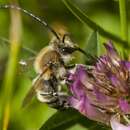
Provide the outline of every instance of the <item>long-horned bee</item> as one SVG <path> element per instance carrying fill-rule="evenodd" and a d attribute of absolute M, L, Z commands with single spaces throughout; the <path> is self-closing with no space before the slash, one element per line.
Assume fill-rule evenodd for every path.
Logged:
<path fill-rule="evenodd" d="M 51 107 L 58 108 L 64 108 L 68 107 L 67 100 L 67 94 L 63 91 L 62 90 L 62 81 L 64 81 L 66 77 L 67 71 L 70 68 L 74 66 L 72 65 L 68 65 L 68 63 L 71 59 L 72 52 L 79 51 L 88 56 L 90 56 L 91 55 L 87 54 L 75 44 L 71 41 L 67 33 L 62 36 L 54 31 L 54 29 L 49 26 L 44 20 L 42 20 L 38 17 L 31 13 L 26 10 L 14 5 L 0 5 L 0 8 L 3 9 L 9 8 L 19 10 L 30 16 L 43 25 L 55 36 L 50 42 L 48 46 L 44 47 L 38 54 L 35 59 L 34 64 L 34 68 L 37 74 L 37 77 L 33 80 L 32 87 L 28 93 L 27 94 L 23 102 L 23 105 L 26 105 L 31 100 L 34 95 L 36 95 L 39 101 L 49 104 Z"/>

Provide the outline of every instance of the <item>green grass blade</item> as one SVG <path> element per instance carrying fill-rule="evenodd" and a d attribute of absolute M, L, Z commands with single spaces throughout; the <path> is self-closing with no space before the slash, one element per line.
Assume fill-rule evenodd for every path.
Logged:
<path fill-rule="evenodd" d="M 21 22 L 20 15 L 18 11 L 12 11 L 11 14 L 11 18 L 10 35 L 10 42 L 11 40 L 10 49 L 9 56 L 7 64 L 6 69 L 5 75 L 3 83 L 2 100 L 3 98 L 2 103 L 3 101 L 2 112 L 3 112 L 2 115 L 2 130 L 7 130 L 8 128 L 10 117 L 11 108 L 11 104 L 12 94 L 14 86 L 15 77 L 17 69 L 18 57 L 19 57 L 20 47 L 21 45 L 19 44 L 20 40 L 21 30 Z"/>
<path fill-rule="evenodd" d="M 127 48 L 127 50 L 130 46 L 126 43 L 128 42 L 122 39 L 118 36 L 111 33 L 107 31 L 100 26 L 89 18 L 86 14 L 69 0 L 62 0 L 63 2 L 66 6 L 71 12 L 75 17 L 83 23 L 87 25 L 92 29 L 95 31 L 96 31 L 101 35 L 114 41 L 119 44 L 125 48 Z"/>

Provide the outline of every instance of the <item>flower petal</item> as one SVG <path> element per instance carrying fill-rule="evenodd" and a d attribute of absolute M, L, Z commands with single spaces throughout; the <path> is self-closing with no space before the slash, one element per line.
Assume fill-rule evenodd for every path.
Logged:
<path fill-rule="evenodd" d="M 109 57 L 114 65 L 119 66 L 118 60 L 119 62 L 120 60 L 119 56 L 114 46 L 110 40 L 108 43 L 109 44 L 104 44 L 105 48 L 106 48 L 108 57 Z"/>
<path fill-rule="evenodd" d="M 82 97 L 84 94 L 85 96 L 85 93 L 83 89 L 82 90 L 82 85 L 80 81 L 80 80 L 77 79 L 70 87 L 70 89 L 74 96 L 78 98 L 79 100 L 81 96 Z"/>
<path fill-rule="evenodd" d="M 129 103 L 125 100 L 121 98 L 120 100 L 119 98 L 119 105 L 122 111 L 126 114 L 130 114 L 130 104 L 127 104 Z"/>
<path fill-rule="evenodd" d="M 101 122 L 108 125 L 109 124 L 110 116 L 102 112 L 95 107 L 90 104 L 90 102 L 86 96 L 82 96 L 84 97 L 80 97 L 82 98 L 79 100 L 73 97 L 70 97 L 69 99 L 69 103 L 71 106 L 72 107 L 76 109 L 85 116 L 90 119 L 93 120 L 100 122 Z"/>
<path fill-rule="evenodd" d="M 118 122 L 117 118 L 113 117 L 112 117 L 110 121 L 110 122 L 112 129 L 113 130 L 130 130 L 130 126 L 126 126 Z"/>
<path fill-rule="evenodd" d="M 130 62 L 128 61 L 122 61 L 124 60 L 120 61 L 120 64 L 128 70 L 130 71 Z"/>
<path fill-rule="evenodd" d="M 116 56 L 117 56 L 117 52 L 114 46 L 110 40 L 107 44 L 104 44 L 105 47 L 108 53 L 113 55 Z"/>
<path fill-rule="evenodd" d="M 124 119 L 125 114 L 130 114 L 130 103 L 129 105 L 130 98 L 130 94 L 129 96 L 130 90 L 130 62 L 128 61 L 122 60 L 117 51 L 111 42 L 110 40 L 109 43 L 104 45 L 106 48 L 107 54 L 103 55 L 98 58 L 96 63 L 89 69 L 85 66 L 81 65 L 76 65 L 75 72 L 70 75 L 69 79 L 73 81 L 69 84 L 69 88 L 72 94 L 70 98 L 69 97 L 70 106 L 76 109 L 88 118 L 102 123 L 107 124 L 112 126 L 113 130 L 130 130 L 130 126 L 126 126 L 130 123 Z M 112 118 L 114 113 L 114 116 L 118 114 L 120 118 Z"/>

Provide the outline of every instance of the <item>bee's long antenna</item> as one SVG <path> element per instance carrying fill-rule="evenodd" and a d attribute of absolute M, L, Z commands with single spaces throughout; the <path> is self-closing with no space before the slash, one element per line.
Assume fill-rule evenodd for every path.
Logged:
<path fill-rule="evenodd" d="M 79 47 L 75 49 L 78 49 L 76 50 L 82 53 L 86 56 L 88 56 L 87 52 L 86 52 L 80 48 Z"/>
<path fill-rule="evenodd" d="M 41 19 L 30 12 L 22 8 L 15 5 L 12 5 L 8 4 L 6 5 L 0 5 L 0 9 L 6 9 L 10 8 L 11 9 L 15 9 L 20 11 L 33 18 L 37 21 L 43 25 L 47 28 L 48 28 L 48 30 L 52 32 L 56 37 L 59 41 L 60 39 L 60 38 L 56 32 L 55 33 L 54 29 L 49 26 L 45 21 L 46 20 L 41 20 Z"/>

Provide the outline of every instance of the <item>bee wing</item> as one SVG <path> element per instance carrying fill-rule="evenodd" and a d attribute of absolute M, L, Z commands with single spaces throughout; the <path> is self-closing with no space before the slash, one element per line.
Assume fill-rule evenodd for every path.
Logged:
<path fill-rule="evenodd" d="M 31 55 L 32 56 L 36 56 L 37 54 L 37 52 L 27 47 L 22 45 L 22 47 L 21 48 L 23 52 Z M 8 47 L 10 46 L 11 42 L 10 40 L 5 37 L 0 36 L 0 45 L 4 46 L 2 45 L 4 45 Z"/>
<path fill-rule="evenodd" d="M 22 104 L 22 107 L 25 107 L 32 99 L 36 92 L 36 90 L 39 86 L 39 85 L 41 82 L 42 77 L 47 70 L 48 70 L 48 66 L 46 66 L 41 74 L 38 75 L 34 81 L 31 88 L 25 97 Z"/>
<path fill-rule="evenodd" d="M 35 95 L 36 91 L 37 90 L 40 85 L 41 87 L 41 80 L 42 80 L 44 79 L 42 78 L 47 79 L 50 77 L 51 73 L 53 73 L 52 64 L 59 63 L 59 56 L 57 52 L 55 51 L 49 51 L 48 53 L 48 50 L 44 51 L 46 50 L 42 51 L 44 52 L 44 56 L 43 54 L 38 54 L 41 55 L 37 57 L 35 61 L 35 66 L 34 64 L 36 71 L 36 72 L 40 73 L 36 79 L 34 81 L 32 87 L 29 92 L 28 92 L 26 97 L 24 99 L 22 107 L 23 105 L 23 107 L 27 105 L 31 100 L 34 95 Z M 45 53 L 47 51 L 46 55 Z M 42 73 L 41 71 L 42 69 Z M 37 61 L 39 62 L 36 62 Z"/>
<path fill-rule="evenodd" d="M 30 102 L 35 94 L 35 87 L 34 84 L 27 94 L 24 99 L 22 105 L 23 108 Z"/>
<path fill-rule="evenodd" d="M 30 57 L 32 58 L 24 59 L 20 59 L 19 64 L 19 69 L 18 67 L 19 71 L 18 70 L 19 74 L 21 74 L 28 73 L 30 70 L 30 68 L 33 68 L 33 63 L 35 59 L 35 57 Z"/>

